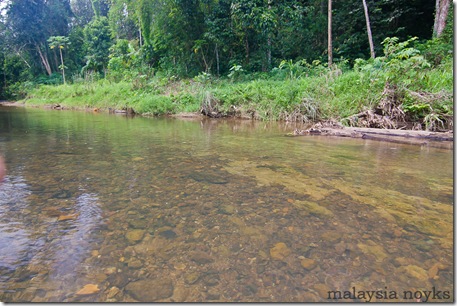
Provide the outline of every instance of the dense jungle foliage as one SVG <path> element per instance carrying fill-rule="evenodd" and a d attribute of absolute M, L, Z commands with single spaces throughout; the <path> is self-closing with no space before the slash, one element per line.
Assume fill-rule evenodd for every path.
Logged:
<path fill-rule="evenodd" d="M 333 1 L 331 12 L 332 27 L 331 50 L 328 43 L 329 0 L 161 0 L 10 0 L 0 3 L 0 99 L 18 100 L 23 99 L 32 104 L 51 103 L 81 107 L 131 108 L 138 113 L 159 114 L 200 111 L 210 116 L 240 115 L 263 119 L 277 119 L 305 121 L 333 118 L 349 125 L 385 127 L 396 127 L 396 121 L 415 122 L 414 128 L 443 129 L 452 126 L 453 106 L 453 8 L 449 0 L 367 0 L 369 23 L 361 0 Z M 443 20 L 438 18 L 438 7 L 444 3 L 450 7 Z M 375 57 L 370 57 L 370 47 L 367 32 L 368 27 L 371 31 Z M 444 30 L 437 32 L 437 21 L 445 25 Z M 330 49 L 332 62 L 328 58 Z"/>

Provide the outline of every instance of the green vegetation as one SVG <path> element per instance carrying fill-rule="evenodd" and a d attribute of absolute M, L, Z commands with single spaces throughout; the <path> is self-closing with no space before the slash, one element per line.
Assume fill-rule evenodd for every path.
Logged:
<path fill-rule="evenodd" d="M 376 127 L 398 127 L 395 122 L 414 122 L 413 128 L 437 130 L 448 128 L 453 124 L 452 5 L 444 29 L 434 34 L 434 4 L 429 1 L 367 1 L 377 58 L 370 58 L 362 3 L 355 0 L 333 3 L 333 65 L 327 65 L 326 0 L 273 2 L 269 1 L 223 0 L 215 1 L 185 0 L 181 1 L 59 0 L 52 2 L 41 0 L 11 0 L 0 21 L 0 73 L 3 77 L 0 98 L 24 101 L 30 105 L 51 104 L 80 108 L 132 109 L 137 113 L 155 115 L 189 112 L 201 112 L 212 117 L 235 116 L 269 120 L 283 120 L 309 122 L 319 120 L 336 120 L 348 125 Z M 416 27 L 419 20 L 424 26 Z"/>

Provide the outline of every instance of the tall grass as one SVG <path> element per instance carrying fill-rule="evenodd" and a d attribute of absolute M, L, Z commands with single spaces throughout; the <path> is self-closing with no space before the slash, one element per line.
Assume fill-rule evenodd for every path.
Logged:
<path fill-rule="evenodd" d="M 342 119 L 376 107 L 383 98 L 383 92 L 391 85 L 398 90 L 399 102 L 411 118 L 424 118 L 428 115 L 443 119 L 452 115 L 453 77 L 453 65 L 452 58 L 445 59 L 436 67 L 431 67 L 415 48 L 407 48 L 407 43 L 399 43 L 394 39 L 386 40 L 386 55 L 372 60 L 357 60 L 354 69 L 340 69 L 334 65 L 331 69 L 321 64 L 308 64 L 302 61 L 294 64 L 290 61 L 275 69 L 256 78 L 248 75 L 217 79 L 208 74 L 201 74 L 193 79 L 179 80 L 175 78 L 142 75 L 131 79 L 114 82 L 107 79 L 76 79 L 72 85 L 42 85 L 27 92 L 26 103 L 35 105 L 56 104 L 78 108 L 92 107 L 101 108 L 132 108 L 137 113 L 154 115 L 171 114 L 183 112 L 197 112 L 206 107 L 221 114 L 232 114 L 252 117 L 257 119 L 270 120 L 312 121 L 322 119 Z M 421 111 L 426 108 L 433 110 L 427 114 Z"/>

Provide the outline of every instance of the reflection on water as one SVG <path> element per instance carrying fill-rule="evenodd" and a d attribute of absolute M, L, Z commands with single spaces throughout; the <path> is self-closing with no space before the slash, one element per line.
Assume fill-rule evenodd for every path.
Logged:
<path fill-rule="evenodd" d="M 315 137 L 284 137 L 293 128 L 273 123 L 242 121 L 190 120 L 129 118 L 99 114 L 0 108 L 0 154 L 5 156 L 9 171 L 0 191 L 0 300 L 11 302 L 105 302 L 166 301 L 317 302 L 340 296 L 342 300 L 359 300 L 405 302 L 419 296 L 435 301 L 453 301 L 453 194 L 452 151 L 427 147 L 382 143 L 368 140 Z M 377 291 L 377 296 L 369 298 L 369 291 Z"/>

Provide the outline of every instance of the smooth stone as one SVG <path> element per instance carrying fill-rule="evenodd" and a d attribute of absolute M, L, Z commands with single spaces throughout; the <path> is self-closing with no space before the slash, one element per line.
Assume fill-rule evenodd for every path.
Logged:
<path fill-rule="evenodd" d="M 394 259 L 394 265 L 399 266 L 416 265 L 417 265 L 417 261 L 416 260 L 412 258 L 402 257 L 398 257 Z"/>
<path fill-rule="evenodd" d="M 324 284 L 314 284 L 312 288 L 318 293 L 321 298 L 327 300 L 328 298 L 328 292 L 332 290 L 326 285 Z"/>
<path fill-rule="evenodd" d="M 102 256 L 109 255 L 118 248 L 114 245 L 108 245 L 108 246 L 101 248 L 100 251 L 99 251 Z"/>
<path fill-rule="evenodd" d="M 329 242 L 335 242 L 341 239 L 342 235 L 343 235 L 341 232 L 337 231 L 330 231 L 326 232 L 321 235 L 321 239 L 324 241 Z"/>
<path fill-rule="evenodd" d="M 181 303 L 186 302 L 188 295 L 189 297 L 190 289 L 185 287 L 185 285 L 178 285 L 174 288 L 174 292 L 172 297 L 172 301 L 177 303 Z"/>
<path fill-rule="evenodd" d="M 109 276 L 107 280 L 112 286 L 115 286 L 119 288 L 122 288 L 128 284 L 130 280 L 129 279 L 128 275 L 125 273 L 114 273 Z"/>
<path fill-rule="evenodd" d="M 60 215 L 57 220 L 60 221 L 75 220 L 79 215 L 79 213 L 75 213 L 75 214 L 64 215 Z"/>
<path fill-rule="evenodd" d="M 118 287 L 114 286 L 109 289 L 107 294 L 107 298 L 110 299 L 114 298 L 120 291 L 120 289 Z"/>
<path fill-rule="evenodd" d="M 436 263 L 428 270 L 428 274 L 429 278 L 434 279 L 435 279 L 439 278 L 438 274 L 440 270 L 444 270 L 446 268 L 445 265 L 444 265 L 440 263 Z"/>
<path fill-rule="evenodd" d="M 129 243 L 133 244 L 138 242 L 142 240 L 144 236 L 145 232 L 145 230 L 137 229 L 133 230 L 131 230 L 127 232 L 125 236 L 129 242 Z"/>
<path fill-rule="evenodd" d="M 284 260 L 287 256 L 291 254 L 291 251 L 284 242 L 280 242 L 276 244 L 275 245 L 274 247 L 270 249 L 270 256 L 271 256 L 273 260 L 280 260 L 280 261 Z"/>
<path fill-rule="evenodd" d="M 207 286 L 211 286 L 209 287 L 216 286 L 218 284 L 220 279 L 218 275 L 209 275 L 204 278 L 204 284 Z"/>
<path fill-rule="evenodd" d="M 165 299 L 172 296 L 174 288 L 171 279 L 165 278 L 161 278 L 159 279 L 146 279 L 130 282 L 125 288 L 128 294 L 140 302 L 150 302 L 162 299 Z"/>
<path fill-rule="evenodd" d="M 72 195 L 70 191 L 68 190 L 61 190 L 56 193 L 52 195 L 52 198 L 63 199 L 67 199 L 71 197 Z"/>
<path fill-rule="evenodd" d="M 377 262 L 382 262 L 385 258 L 389 257 L 388 256 L 384 249 L 381 245 L 371 245 L 359 243 L 357 245 L 358 247 L 364 254 L 369 255 L 373 255 L 375 258 Z"/>
<path fill-rule="evenodd" d="M 128 221 L 129 226 L 135 229 L 144 229 L 146 228 L 148 224 L 148 220 L 146 219 L 133 219 Z"/>
<path fill-rule="evenodd" d="M 303 297 L 302 302 L 307 303 L 312 303 L 319 302 L 320 300 L 318 296 L 310 292 L 305 292 L 302 297 Z"/>
<path fill-rule="evenodd" d="M 200 251 L 196 251 L 190 254 L 190 259 L 201 265 L 213 262 L 213 258 L 211 256 L 204 252 Z"/>
<path fill-rule="evenodd" d="M 93 278 L 97 283 L 101 283 L 105 281 L 107 277 L 108 276 L 104 273 L 98 273 L 94 275 Z"/>
<path fill-rule="evenodd" d="M 141 260 L 137 259 L 133 259 L 128 262 L 128 266 L 129 268 L 133 268 L 135 269 L 139 268 L 143 266 L 143 262 L 142 264 Z"/>
<path fill-rule="evenodd" d="M 185 283 L 190 285 L 195 283 L 199 280 L 200 276 L 199 273 L 195 272 L 190 272 L 184 276 L 184 279 Z"/>
<path fill-rule="evenodd" d="M 231 205 L 224 205 L 220 207 L 219 211 L 224 214 L 229 215 L 235 214 L 236 210 L 235 206 Z"/>
<path fill-rule="evenodd" d="M 317 262 L 315 260 L 307 258 L 304 258 L 300 260 L 300 263 L 303 268 L 307 270 L 311 270 L 317 267 Z"/>
<path fill-rule="evenodd" d="M 165 238 L 169 239 L 173 239 L 177 237 L 177 235 L 174 231 L 170 230 L 167 230 L 159 232 L 159 235 Z"/>
<path fill-rule="evenodd" d="M 326 208 L 314 202 L 308 201 L 296 201 L 292 204 L 300 209 L 304 209 L 310 213 L 320 218 L 326 218 L 331 217 L 333 216 L 333 212 Z"/>
<path fill-rule="evenodd" d="M 93 284 L 87 284 L 81 289 L 77 292 L 76 291 L 76 295 L 89 295 L 94 294 L 99 292 L 100 290 L 98 286 L 99 285 Z"/>
<path fill-rule="evenodd" d="M 174 263 L 174 268 L 177 270 L 184 270 L 186 269 L 186 265 L 183 263 L 176 263 L 175 265 Z"/>
<path fill-rule="evenodd" d="M 407 274 L 412 277 L 422 281 L 424 281 L 428 280 L 429 277 L 427 271 L 424 269 L 418 266 L 414 265 L 409 265 L 407 266 L 403 266 L 399 268 L 399 271 L 401 271 Z"/>
<path fill-rule="evenodd" d="M 109 275 L 113 274 L 117 272 L 117 268 L 115 267 L 107 267 L 109 268 L 105 268 L 104 271 L 105 274 Z"/>
<path fill-rule="evenodd" d="M 216 300 L 220 299 L 220 293 L 214 290 L 209 290 L 207 294 L 207 300 Z"/>

